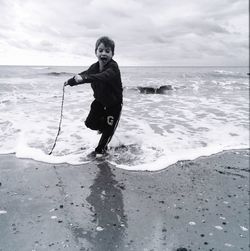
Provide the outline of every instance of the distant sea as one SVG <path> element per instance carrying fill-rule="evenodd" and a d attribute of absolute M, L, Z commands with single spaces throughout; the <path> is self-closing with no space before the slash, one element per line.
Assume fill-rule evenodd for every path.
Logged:
<path fill-rule="evenodd" d="M 248 67 L 121 67 L 122 80 L 124 88 L 124 103 L 120 123 L 110 145 L 108 161 L 118 167 L 133 170 L 148 170 L 153 171 L 162 169 L 180 160 L 188 160 L 203 156 L 210 155 L 225 150 L 234 149 L 249 148 L 249 72 Z M 77 73 L 83 71 L 87 67 L 19 66 L 0 66 L 0 154 L 14 153 L 18 158 L 27 158 L 50 163 L 61 163 L 80 164 L 86 162 L 86 155 L 93 151 L 101 136 L 85 127 L 84 122 L 93 99 L 92 90 L 88 84 L 65 88 L 65 95 L 62 125 L 57 144 L 52 155 L 48 155 L 54 142 L 59 123 L 63 84 L 68 79 Z"/>

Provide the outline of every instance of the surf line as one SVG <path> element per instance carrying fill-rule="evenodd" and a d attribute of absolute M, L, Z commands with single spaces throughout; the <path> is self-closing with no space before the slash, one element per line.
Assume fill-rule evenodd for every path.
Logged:
<path fill-rule="evenodd" d="M 63 114 L 64 97 L 65 91 L 65 84 L 63 84 L 63 92 L 61 106 L 60 120 L 59 123 L 58 130 L 54 143 L 50 152 L 49 155 L 51 155 L 56 145 L 57 140 L 61 130 L 61 126 Z"/>

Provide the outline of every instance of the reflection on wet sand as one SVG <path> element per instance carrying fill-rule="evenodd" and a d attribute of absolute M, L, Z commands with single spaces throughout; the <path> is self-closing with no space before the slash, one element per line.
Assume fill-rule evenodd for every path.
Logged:
<path fill-rule="evenodd" d="M 122 194 L 121 189 L 124 189 L 119 184 L 114 178 L 115 176 L 112 172 L 110 167 L 108 163 L 103 162 L 97 165 L 99 170 L 95 179 L 93 185 L 90 186 L 90 195 L 86 199 L 90 205 L 90 209 L 92 213 L 93 220 L 91 221 L 96 225 L 96 229 L 93 231 L 84 231 L 83 235 L 81 229 L 74 229 L 74 233 L 75 237 L 81 238 L 85 238 L 92 246 L 91 250 L 99 251 L 100 250 L 110 250 L 108 251 L 117 250 L 123 250 L 124 246 L 125 245 L 123 241 L 124 239 L 125 229 L 127 226 L 127 220 L 124 214 L 124 207 Z M 81 250 L 85 250 L 83 247 Z"/>

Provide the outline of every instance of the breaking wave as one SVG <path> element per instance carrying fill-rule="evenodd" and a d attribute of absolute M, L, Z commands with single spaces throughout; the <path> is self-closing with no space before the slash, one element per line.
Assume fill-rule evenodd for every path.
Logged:
<path fill-rule="evenodd" d="M 73 73 L 67 72 L 48 72 L 50 73 L 46 73 L 46 75 L 53 76 L 64 76 L 75 75 Z"/>
<path fill-rule="evenodd" d="M 210 75 L 216 77 L 229 78 L 227 77 L 236 78 L 249 78 L 249 73 L 236 72 L 223 70 L 215 70 L 211 72 Z"/>

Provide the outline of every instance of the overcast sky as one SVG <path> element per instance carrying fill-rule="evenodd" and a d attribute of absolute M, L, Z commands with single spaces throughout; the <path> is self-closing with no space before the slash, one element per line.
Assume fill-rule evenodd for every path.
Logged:
<path fill-rule="evenodd" d="M 96 39 L 103 35 L 107 35 L 114 39 L 116 46 L 114 59 L 121 65 L 176 66 L 211 66 L 215 65 L 230 66 L 247 66 L 249 51 L 248 0 L 0 0 L 0 64 L 42 65 L 82 65 L 86 66 L 96 61 L 94 47 Z"/>

